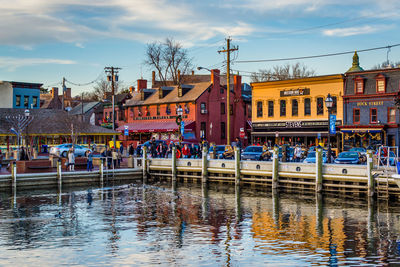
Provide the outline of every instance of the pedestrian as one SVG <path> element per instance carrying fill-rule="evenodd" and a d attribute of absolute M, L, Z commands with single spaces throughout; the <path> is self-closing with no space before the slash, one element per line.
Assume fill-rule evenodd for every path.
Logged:
<path fill-rule="evenodd" d="M 150 146 L 151 154 L 152 158 L 156 158 L 157 154 L 157 146 L 155 138 L 156 137 L 152 137 L 151 141 L 150 142 Z"/>
<path fill-rule="evenodd" d="M 191 157 L 195 158 L 196 156 L 196 152 L 194 146 L 194 144 L 191 144 L 190 146 L 189 144 L 190 156 Z"/>
<path fill-rule="evenodd" d="M 175 148 L 175 144 L 172 140 L 169 145 L 167 154 L 171 153 L 172 156 L 172 150 L 174 146 Z M 167 156 L 168 158 L 168 155 Z"/>
<path fill-rule="evenodd" d="M 113 168 L 116 168 L 117 166 L 118 154 L 115 148 L 113 148 L 111 154 L 113 155 L 111 155 L 113 166 Z"/>
<path fill-rule="evenodd" d="M 296 162 L 300 162 L 302 154 L 302 150 L 300 146 L 297 144 L 294 150 L 295 163 Z"/>
<path fill-rule="evenodd" d="M 87 156 L 87 170 L 88 172 L 93 170 L 93 155 L 91 151 L 89 149 Z"/>
<path fill-rule="evenodd" d="M 239 138 L 236 138 L 236 145 L 239 150 L 240 152 L 242 148 L 242 144 Z"/>
<path fill-rule="evenodd" d="M 118 151 L 117 149 L 117 165 L 119 169 L 122 161 L 122 154 L 119 149 Z"/>
<path fill-rule="evenodd" d="M 157 147 L 156 149 L 157 155 L 158 157 L 163 158 L 164 156 L 164 148 L 162 143 L 160 142 Z"/>
<path fill-rule="evenodd" d="M 119 150 L 121 155 L 125 154 L 124 153 L 124 148 L 122 143 L 121 142 Z"/>
<path fill-rule="evenodd" d="M 136 156 L 138 157 L 142 156 L 142 144 L 141 146 L 140 142 L 138 142 L 136 150 Z"/>
<path fill-rule="evenodd" d="M 0 148 L 0 173 L 1 171 L 3 158 L 3 154 Z"/>
<path fill-rule="evenodd" d="M 72 147 L 68 152 L 68 161 L 69 171 L 74 171 L 75 161 L 75 157 L 74 152 Z"/>
<path fill-rule="evenodd" d="M 133 156 L 134 154 L 134 150 L 132 142 L 129 146 L 128 152 L 129 156 Z"/>
<path fill-rule="evenodd" d="M 24 147 L 21 147 L 20 153 L 20 157 L 19 160 L 26 160 L 26 153 Z"/>
<path fill-rule="evenodd" d="M 183 159 L 184 158 L 190 158 L 190 150 L 187 144 L 185 144 L 182 150 Z"/>
<path fill-rule="evenodd" d="M 112 161 L 112 153 L 111 149 L 108 149 L 106 153 L 107 165 L 108 169 L 111 169 Z"/>
<path fill-rule="evenodd" d="M 166 142 L 163 142 L 163 158 L 168 158 L 168 146 Z"/>

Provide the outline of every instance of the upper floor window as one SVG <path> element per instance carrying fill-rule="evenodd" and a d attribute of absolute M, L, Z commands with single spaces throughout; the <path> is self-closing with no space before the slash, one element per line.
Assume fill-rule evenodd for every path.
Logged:
<path fill-rule="evenodd" d="M 29 96 L 24 96 L 24 106 L 25 108 L 29 108 Z"/>
<path fill-rule="evenodd" d="M 384 75 L 380 74 L 376 77 L 376 92 L 379 93 L 385 93 L 386 89 L 386 80 Z"/>
<path fill-rule="evenodd" d="M 262 101 L 258 101 L 257 104 L 257 117 L 262 117 L 263 115 L 263 105 Z"/>
<path fill-rule="evenodd" d="M 297 99 L 293 99 L 292 102 L 292 116 L 298 116 L 298 101 Z"/>
<path fill-rule="evenodd" d="M 234 105 L 230 104 L 230 115 L 233 115 L 233 106 Z"/>
<path fill-rule="evenodd" d="M 286 116 L 286 100 L 280 100 L 280 116 Z"/>
<path fill-rule="evenodd" d="M 21 96 L 20 95 L 16 95 L 16 106 L 20 107 L 19 106 L 21 105 Z"/>
<path fill-rule="evenodd" d="M 360 109 L 353 109 L 353 123 L 355 124 L 359 124 L 360 122 Z"/>
<path fill-rule="evenodd" d="M 171 111 L 170 104 L 167 104 L 166 107 L 166 114 L 169 115 L 171 114 Z"/>
<path fill-rule="evenodd" d="M 311 115 L 311 100 L 310 98 L 306 98 L 305 100 L 304 98 L 304 115 L 307 116 L 307 115 Z"/>
<path fill-rule="evenodd" d="M 205 102 L 201 102 L 200 107 L 200 113 L 202 114 L 206 114 L 207 113 L 206 104 Z"/>
<path fill-rule="evenodd" d="M 268 101 L 268 117 L 273 117 L 274 115 L 274 101 Z"/>
<path fill-rule="evenodd" d="M 223 102 L 221 103 L 220 104 L 220 113 L 221 115 L 225 114 L 225 103 Z"/>
<path fill-rule="evenodd" d="M 396 123 L 396 109 L 394 108 L 388 108 L 388 123 Z"/>
<path fill-rule="evenodd" d="M 318 97 L 316 103 L 317 115 L 323 115 L 324 111 L 324 103 L 323 103 L 324 101 L 322 97 Z"/>
<path fill-rule="evenodd" d="M 247 105 L 248 111 L 247 110 L 248 118 L 251 118 L 252 114 L 252 105 L 250 104 Z"/>
<path fill-rule="evenodd" d="M 146 106 L 146 116 L 150 116 L 150 107 L 148 106 Z"/>
<path fill-rule="evenodd" d="M 33 103 L 32 101 L 33 107 L 39 107 L 38 104 L 38 97 L 37 96 L 33 96 Z"/>
<path fill-rule="evenodd" d="M 337 98 L 336 96 L 332 96 L 333 102 L 331 112 L 333 114 L 337 114 Z"/>
<path fill-rule="evenodd" d="M 221 139 L 225 139 L 226 137 L 226 131 L 225 122 L 221 122 Z"/>
<path fill-rule="evenodd" d="M 156 107 L 156 111 L 157 115 L 160 115 L 160 105 L 157 105 Z"/>
<path fill-rule="evenodd" d="M 138 116 L 142 116 L 142 110 L 141 106 L 138 106 Z"/>
<path fill-rule="evenodd" d="M 370 111 L 370 123 L 376 123 L 378 122 L 377 115 L 377 109 L 375 108 L 371 108 Z"/>
<path fill-rule="evenodd" d="M 188 103 L 186 103 L 184 107 L 185 114 L 189 114 L 190 112 L 190 107 Z"/>
<path fill-rule="evenodd" d="M 361 77 L 357 77 L 354 79 L 355 83 L 355 90 L 354 88 L 355 94 L 363 94 L 364 92 L 364 79 Z"/>

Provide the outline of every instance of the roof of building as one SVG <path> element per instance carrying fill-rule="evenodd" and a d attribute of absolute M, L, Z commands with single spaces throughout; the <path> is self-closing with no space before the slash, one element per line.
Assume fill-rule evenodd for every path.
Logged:
<path fill-rule="evenodd" d="M 103 104 L 100 102 L 95 102 L 97 101 L 93 102 L 80 103 L 69 111 L 69 114 L 72 115 L 77 115 L 82 114 L 82 104 L 83 106 L 83 114 L 85 114 L 88 112 L 92 111 L 96 106 Z"/>
<path fill-rule="evenodd" d="M 40 94 L 40 107 L 44 109 L 61 109 L 61 100 L 58 98 L 53 98 L 52 94 L 50 93 L 46 94 Z"/>
<path fill-rule="evenodd" d="M 364 71 L 364 69 L 360 67 L 359 62 L 359 58 L 357 53 L 356 50 L 353 56 L 353 60 L 352 67 L 351 66 L 347 72 L 355 72 Z"/>
<path fill-rule="evenodd" d="M 110 135 L 115 134 L 118 132 L 98 126 L 91 125 L 85 121 L 82 122 L 78 116 L 71 116 L 66 112 L 61 110 L 41 109 L 30 109 L 30 115 L 33 117 L 32 121 L 24 132 L 28 132 L 28 134 L 41 135 L 71 135 L 71 124 L 73 124 L 75 132 L 83 134 L 93 134 Z M 15 126 L 6 119 L 7 116 L 24 116 L 25 109 L 12 109 L 0 108 L 0 135 L 12 135 L 10 129 Z"/>

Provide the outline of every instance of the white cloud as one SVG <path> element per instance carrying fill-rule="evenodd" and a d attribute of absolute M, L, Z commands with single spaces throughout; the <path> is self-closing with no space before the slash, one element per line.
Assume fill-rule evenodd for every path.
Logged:
<path fill-rule="evenodd" d="M 365 25 L 367 26 L 356 27 L 340 28 L 325 30 L 323 31 L 323 35 L 329 36 L 344 37 L 358 35 L 368 34 L 376 32 L 387 29 L 391 26 L 383 25 L 373 25 L 375 26 Z"/>
<path fill-rule="evenodd" d="M 0 57 L 0 68 L 8 69 L 9 71 L 13 71 L 21 67 L 40 65 L 47 64 L 52 64 L 67 65 L 76 64 L 76 62 L 71 60 L 58 59 L 40 58 L 25 58 L 5 57 Z"/>

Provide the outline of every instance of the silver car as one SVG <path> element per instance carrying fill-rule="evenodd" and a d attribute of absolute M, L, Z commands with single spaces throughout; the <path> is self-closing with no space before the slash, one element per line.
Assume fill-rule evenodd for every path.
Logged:
<path fill-rule="evenodd" d="M 51 147 L 50 152 L 50 154 L 59 155 L 63 157 L 67 157 L 67 154 L 69 150 L 72 146 L 72 144 L 68 143 L 70 144 L 62 144 L 57 146 Z M 74 148 L 74 155 L 77 156 L 86 156 L 88 151 L 92 151 L 91 150 L 87 148 L 80 145 L 76 145 L 75 143 Z"/>

